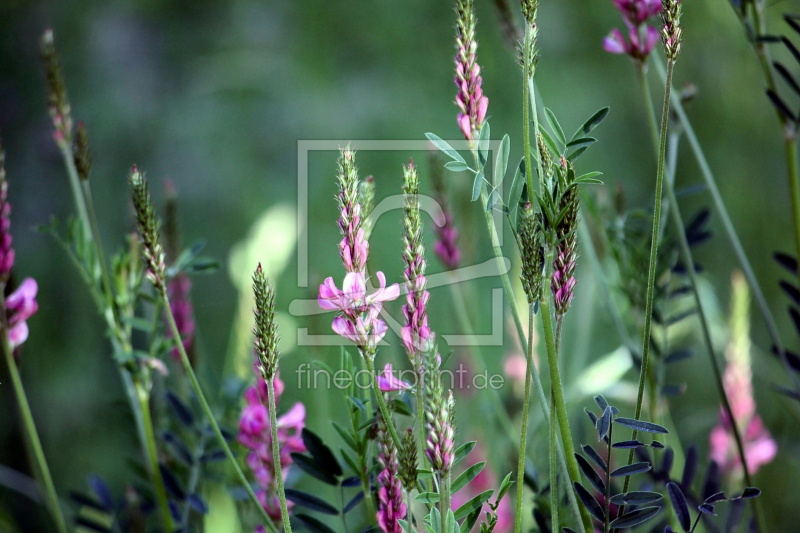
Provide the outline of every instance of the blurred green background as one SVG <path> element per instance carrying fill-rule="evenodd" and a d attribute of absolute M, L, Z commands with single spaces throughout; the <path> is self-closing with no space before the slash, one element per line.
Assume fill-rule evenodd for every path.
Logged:
<path fill-rule="evenodd" d="M 294 326 L 325 333 L 330 316 L 289 317 L 288 306 L 296 298 L 315 298 L 317 284 L 327 275 L 341 276 L 336 250 L 335 151 L 315 153 L 309 162 L 309 288 L 296 287 L 297 256 L 290 243 L 295 229 L 299 140 L 421 140 L 428 131 L 457 140 L 453 77 L 453 11 L 447 1 L 366 2 L 150 1 L 4 0 L 0 5 L 0 126 L 7 157 L 17 276 L 38 279 L 40 312 L 30 321 L 31 337 L 22 350 L 22 374 L 59 493 L 83 487 L 87 473 L 100 473 L 119 491 L 130 475 L 127 460 L 137 455 L 136 438 L 101 323 L 81 280 L 55 242 L 34 228 L 54 216 L 64 221 L 73 211 L 67 180 L 51 132 L 37 43 L 44 29 L 53 27 L 76 120 L 86 122 L 93 154 L 92 186 L 106 248 L 116 250 L 133 227 L 125 177 L 132 163 L 147 171 L 156 201 L 161 203 L 166 178 L 177 185 L 184 242 L 207 239 L 207 252 L 226 266 L 214 275 L 195 279 L 193 296 L 199 328 L 200 372 L 210 388 L 218 385 L 226 352 L 246 359 L 248 351 L 234 349 L 235 317 L 242 304 L 227 267 L 230 252 L 265 211 L 280 205 L 289 210 L 274 223 L 273 237 L 289 243 L 280 247 L 264 245 L 256 259 L 273 263 L 285 343 L 286 403 L 300 399 L 308 403 L 308 426 L 330 435 L 329 418 L 345 405 L 337 394 L 297 392 L 286 371 L 315 358 L 337 361 L 338 347 L 295 348 Z M 775 250 L 791 251 L 790 212 L 779 126 L 764 92 L 758 64 L 729 5 L 723 0 L 686 5 L 684 47 L 675 72 L 676 86 L 691 81 L 699 92 L 689 111 L 732 217 L 788 346 L 796 346 L 797 337 L 786 312 L 787 301 L 776 285 L 784 274 L 770 258 Z M 581 171 L 601 170 L 606 185 L 592 194 L 609 195 L 620 182 L 631 206 L 651 207 L 655 167 L 633 67 L 627 59 L 602 52 L 601 38 L 622 23 L 611 2 L 542 1 L 537 81 L 541 95 L 569 131 L 601 106 L 611 106 L 610 116 L 596 133 L 600 141 L 580 162 Z M 759 409 L 779 445 L 779 457 L 756 476 L 772 524 L 791 516 L 798 471 L 797 409 L 769 388 L 787 380 L 769 353 L 769 340 L 760 316 L 753 312 L 754 381 Z M 513 162 L 521 156 L 521 79 L 493 2 L 477 2 L 479 53 L 493 136 L 511 135 Z M 582 372 L 571 360 L 591 361 L 619 346 L 589 267 L 582 263 L 564 363 L 567 382 Z M 716 394 L 708 378 L 710 369 L 698 342 L 698 356 L 680 366 L 671 381 L 687 382 L 687 394 L 671 403 L 681 439 L 707 449 L 707 435 L 717 416 Z M 711 225 L 716 237 L 695 252 L 717 297 L 709 299 L 724 320 L 735 259 L 714 214 Z M 461 174 L 448 177 L 467 262 L 489 259 L 488 241 Z M 430 191 L 425 153 L 382 152 L 359 155 L 362 175 L 375 174 L 378 199 L 400 192 L 401 164 L 413 155 L 422 167 L 423 191 Z M 14 401 L 4 371 L 0 375 L 0 463 L 27 472 Z M 401 277 L 399 213 L 392 213 L 380 221 L 373 234 L 371 262 L 393 282 Z M 487 333 L 490 316 L 488 288 L 501 286 L 496 278 L 471 285 L 477 303 L 468 309 L 479 332 Z M 447 289 L 433 290 L 432 328 L 457 333 Z M 678 168 L 678 187 L 701 183 L 696 163 L 684 146 Z M 579 396 L 573 404 L 575 434 L 588 439 L 586 420 L 578 415 L 591 399 Z M 768 25 L 774 33 L 787 31 L 779 16 L 791 6 L 786 1 L 770 7 Z M 29 503 L 0 486 L 0 515 Z M 513 333 L 502 346 L 488 349 L 494 371 L 501 369 L 503 354 L 514 350 Z M 475 434 L 485 413 L 463 413 L 462 439 Z M 707 194 L 685 199 L 684 214 L 710 204 Z M 401 362 L 397 337 L 385 352 Z M 241 264 L 234 277 L 247 278 L 254 264 Z M 653 96 L 659 103 L 662 93 L 653 71 Z M 510 469 L 513 457 L 502 457 L 498 470 Z M 431 272 L 442 269 L 431 253 Z"/>

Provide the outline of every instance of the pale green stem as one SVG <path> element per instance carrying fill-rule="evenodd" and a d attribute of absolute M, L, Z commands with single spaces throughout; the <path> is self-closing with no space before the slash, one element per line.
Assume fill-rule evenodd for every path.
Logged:
<path fill-rule="evenodd" d="M 174 524 L 163 479 L 161 472 L 152 420 L 149 406 L 150 394 L 141 383 L 136 386 L 137 396 L 139 403 L 139 409 L 142 415 L 142 427 L 144 431 L 143 435 L 149 469 L 153 480 L 154 490 L 157 504 L 162 517 L 163 524 L 167 531 L 174 531 Z"/>
<path fill-rule="evenodd" d="M 682 125 L 688 141 L 697 161 L 706 185 L 711 195 L 715 208 L 721 219 L 726 235 L 729 240 L 742 270 L 747 280 L 765 323 L 772 342 L 782 357 L 784 365 L 788 369 L 784 348 L 776 323 L 740 241 L 724 203 L 709 165 L 698 139 L 678 97 L 673 96 L 672 106 Z M 652 58 L 662 80 L 666 80 L 666 73 L 659 57 L 653 53 Z M 797 389 L 800 385 L 792 372 L 787 370 L 787 373 L 794 378 Z"/>
<path fill-rule="evenodd" d="M 651 95 L 649 85 L 647 81 L 646 72 L 647 64 L 642 62 L 636 62 L 636 72 L 640 87 L 645 108 L 645 113 L 648 123 L 648 129 L 650 132 L 654 150 L 657 154 L 659 147 L 658 126 L 651 101 Z"/>
<path fill-rule="evenodd" d="M 532 343 L 528 341 L 528 348 L 526 351 L 526 368 L 523 405 L 518 458 L 518 466 L 516 488 L 516 510 L 514 524 L 514 533 L 520 533 L 522 524 L 522 512 L 524 488 L 524 480 L 525 466 L 527 451 L 527 442 L 530 396 L 531 390 L 531 374 L 533 365 L 532 348 Z M 533 305 L 529 305 L 528 332 L 528 339 L 532 338 L 534 323 L 534 318 Z M 551 468 L 555 466 L 555 450 L 551 450 Z"/>
<path fill-rule="evenodd" d="M 659 230 L 661 215 L 664 169 L 670 100 L 671 85 L 674 60 L 668 60 L 665 92 L 662 110 L 657 169 L 655 189 L 655 195 L 647 285 L 646 289 L 645 320 L 642 343 L 642 356 L 640 376 L 634 418 L 638 421 L 641 417 L 642 407 L 645 385 L 649 370 L 649 358 L 652 323 L 652 318 Z M 627 492 L 630 482 L 630 476 L 626 476 L 623 492 Z M 628 464 L 633 463 L 634 449 L 630 450 Z M 639 431 L 633 430 L 632 440 L 636 440 Z"/>
<path fill-rule="evenodd" d="M 447 532 L 447 520 L 448 512 L 451 508 L 450 476 L 450 468 L 446 472 L 442 473 L 439 486 L 440 496 L 441 532 Z"/>
<path fill-rule="evenodd" d="M 797 250 L 797 257 L 800 261 L 800 174 L 798 168 L 798 158 L 796 136 L 793 132 L 790 136 L 788 130 L 789 126 L 787 126 L 787 132 L 785 136 L 784 142 L 786 162 L 794 225 L 795 242 Z"/>
<path fill-rule="evenodd" d="M 8 341 L 7 328 L 3 326 L 4 332 L 2 342 L 5 357 L 19 409 L 25 435 L 30 447 L 35 468 L 41 483 L 49 511 L 59 533 L 68 533 L 68 528 L 58 498 L 52 478 L 36 428 L 33 417 L 23 386 L 17 365 L 13 355 L 13 351 Z M 5 314 L 4 305 L 0 304 L 3 314 Z"/>
<path fill-rule="evenodd" d="M 740 462 L 743 466 L 743 472 L 747 486 L 754 486 L 750 474 L 745 455 L 741 433 L 736 423 L 732 409 L 723 384 L 722 375 L 716 356 L 708 322 L 703 303 L 700 296 L 698 280 L 693 255 L 687 237 L 675 191 L 674 183 L 677 148 L 679 137 L 676 133 L 669 136 L 671 161 L 670 168 L 670 175 L 666 180 L 666 189 L 668 202 L 667 206 L 671 207 L 670 214 L 679 244 L 683 262 L 686 267 L 701 327 L 702 336 L 708 356 L 711 362 L 715 383 L 726 414 L 730 420 Z M 763 525 L 760 511 L 757 499 L 753 499 L 753 508 L 759 525 Z M 652 108 L 648 100 L 645 105 L 649 110 L 648 115 L 654 115 Z M 640 78 L 640 83 L 646 83 L 646 79 Z M 767 530 L 759 527 L 760 532 Z"/>
<path fill-rule="evenodd" d="M 533 185 L 531 147 L 530 124 L 529 116 L 531 116 L 534 126 L 534 134 L 538 136 L 538 117 L 535 99 L 534 88 L 530 82 L 533 76 L 527 76 L 527 70 L 534 68 L 529 65 L 522 65 L 523 79 L 523 145 L 526 173 L 526 179 L 528 191 L 528 199 L 532 204 L 535 200 Z M 526 23 L 526 40 L 528 34 L 531 30 L 530 26 Z"/>
<path fill-rule="evenodd" d="M 272 455 L 278 492 L 280 503 L 281 515 L 285 533 L 292 533 L 285 493 L 281 463 L 280 450 L 280 443 L 278 438 L 278 434 L 274 382 L 274 377 L 267 380 L 268 405 L 270 420 L 272 447 Z"/>
<path fill-rule="evenodd" d="M 381 415 L 385 420 L 396 449 L 398 450 L 402 449 L 402 442 L 398 435 L 386 403 L 383 397 L 383 393 L 380 389 L 376 376 L 374 361 L 375 353 L 369 354 L 365 353 L 363 358 L 366 364 L 377 400 Z"/>
<path fill-rule="evenodd" d="M 554 405 L 552 416 L 557 417 L 566 466 L 570 484 L 574 482 L 580 482 L 580 473 L 575 454 L 575 449 L 571 434 L 561 378 L 558 366 L 558 354 L 555 340 L 549 298 L 544 294 L 540 300 L 540 312 L 544 332 L 551 383 L 551 391 Z M 586 531 L 593 531 L 591 518 L 584 506 L 580 506 L 579 510 L 582 524 Z M 545 260 L 546 272 L 549 272 L 549 267 L 553 262 L 553 249 L 547 251 Z M 544 278 L 549 280 L 549 275 Z"/>
<path fill-rule="evenodd" d="M 72 138 L 71 131 L 64 141 L 58 144 L 60 150 L 65 164 L 71 189 L 78 212 L 78 217 L 82 224 L 83 231 L 86 238 L 91 238 L 91 226 L 86 204 L 85 199 L 81 192 L 80 178 L 77 171 L 71 150 L 72 142 Z"/>
<path fill-rule="evenodd" d="M 244 487 L 250 499 L 257 507 L 264 525 L 273 533 L 279 533 L 266 511 L 262 506 L 223 435 L 199 383 L 182 342 L 180 332 L 174 318 L 167 294 L 166 287 L 162 285 L 160 295 L 164 305 L 165 314 L 172 334 L 175 345 L 179 352 L 185 372 L 189 379 L 194 392 L 218 442 L 232 466 L 240 482 Z"/>
<path fill-rule="evenodd" d="M 500 272 L 504 272 L 501 276 L 505 295 L 508 300 L 520 343 L 527 353 L 528 347 L 528 340 L 525 335 L 508 273 L 504 271 L 503 257 L 496 227 L 491 212 L 485 209 L 488 199 L 485 187 L 481 188 L 481 203 L 495 258 Z M 534 365 L 531 369 L 533 382 L 545 420 L 548 424 L 550 420 L 550 412 L 538 371 Z M 586 520 L 590 521 L 588 514 L 578 503 L 573 491 L 568 491 L 569 500 L 580 526 L 580 531 L 584 532 Z M 565 450 L 560 454 L 563 468 L 567 469 L 568 461 Z M 476 164 L 479 165 L 477 152 L 473 152 Z"/>
<path fill-rule="evenodd" d="M 555 409 L 555 399 L 551 388 L 551 401 L 553 405 L 552 409 L 554 410 L 550 420 L 549 429 L 549 464 L 550 494 L 551 516 L 551 531 L 556 532 L 560 532 L 559 517 L 559 496 L 558 485 L 557 450 L 558 446 L 557 431 L 558 433 L 557 424 L 558 415 Z"/>
<path fill-rule="evenodd" d="M 745 454 L 741 433 L 733 413 L 732 408 L 723 384 L 721 371 L 715 353 L 708 322 L 700 295 L 693 257 L 686 235 L 673 185 L 670 180 L 667 180 L 666 190 L 671 209 L 672 219 L 680 246 L 682 258 L 687 270 L 701 326 L 702 335 L 708 356 L 711 362 L 715 383 L 725 411 L 730 421 L 739 459 L 742 465 L 745 482 L 748 487 L 754 486 L 750 475 Z M 759 525 L 758 531 L 766 532 L 761 514 L 758 498 L 752 498 L 753 510 Z"/>
<path fill-rule="evenodd" d="M 613 429 L 613 421 L 609 426 L 607 449 L 606 464 L 609 467 L 605 469 L 605 483 L 604 506 L 604 533 L 609 533 L 610 529 L 610 509 L 611 487 L 610 467 L 611 463 L 611 454 L 613 439 L 612 441 Z"/>

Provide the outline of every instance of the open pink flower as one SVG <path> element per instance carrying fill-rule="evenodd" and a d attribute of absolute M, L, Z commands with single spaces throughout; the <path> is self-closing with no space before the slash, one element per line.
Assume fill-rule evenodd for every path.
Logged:
<path fill-rule="evenodd" d="M 661 11 L 662 7 L 661 0 L 613 0 L 615 6 L 626 21 L 632 25 L 636 26 L 644 23 L 647 19 L 656 15 Z"/>
<path fill-rule="evenodd" d="M 657 30 L 650 26 L 644 25 L 639 27 L 629 26 L 629 35 L 627 41 L 618 28 L 613 29 L 609 35 L 603 39 L 603 47 L 607 52 L 615 54 L 626 54 L 637 60 L 643 60 L 647 58 L 657 42 L 659 38 L 659 34 Z"/>
<path fill-rule="evenodd" d="M 382 376 L 380 375 L 376 377 L 379 387 L 382 392 L 392 392 L 404 390 L 409 390 L 413 387 L 411 385 L 395 377 L 393 371 L 392 363 L 387 363 Z"/>
<path fill-rule="evenodd" d="M 26 341 L 28 337 L 29 331 L 26 321 L 38 310 L 38 304 L 36 300 L 38 289 L 37 282 L 32 278 L 26 278 L 18 288 L 6 298 L 6 305 L 9 329 L 8 334 L 12 350 Z"/>

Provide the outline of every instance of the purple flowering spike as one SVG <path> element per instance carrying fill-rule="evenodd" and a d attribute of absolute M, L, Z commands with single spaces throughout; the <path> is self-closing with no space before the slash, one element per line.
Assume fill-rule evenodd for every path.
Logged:
<path fill-rule="evenodd" d="M 380 417 L 378 431 L 378 463 L 381 469 L 378 475 L 378 508 L 377 517 L 378 525 L 384 533 L 404 533 L 398 521 L 406 516 L 407 508 L 403 500 L 402 485 L 399 474 L 398 452 L 386 425 L 392 421 L 387 421 Z"/>
<path fill-rule="evenodd" d="M 457 116 L 458 125 L 467 140 L 473 140 L 475 135 L 480 129 L 485 118 L 488 107 L 488 98 L 483 95 L 480 68 L 477 62 L 477 43 L 475 39 L 475 21 L 472 0 L 458 0 L 456 4 L 457 19 L 456 36 L 457 53 L 455 58 L 456 72 L 454 81 L 458 89 L 456 103 L 461 112 Z"/>

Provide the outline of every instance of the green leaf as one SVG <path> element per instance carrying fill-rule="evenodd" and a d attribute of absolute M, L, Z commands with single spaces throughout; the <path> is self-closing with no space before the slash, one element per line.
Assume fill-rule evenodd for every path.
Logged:
<path fill-rule="evenodd" d="M 455 519 L 460 520 L 467 517 L 472 511 L 480 507 L 491 497 L 494 492 L 493 490 L 487 490 L 476 496 L 464 504 L 455 511 Z"/>
<path fill-rule="evenodd" d="M 667 485 L 668 494 L 674 511 L 679 523 L 684 531 L 687 532 L 691 529 L 691 517 L 687 501 L 683 492 L 677 483 L 673 482 L 669 482 Z"/>
<path fill-rule="evenodd" d="M 317 497 L 302 491 L 289 488 L 285 489 L 286 498 L 296 504 L 324 514 L 335 516 L 339 515 L 338 509 L 332 505 Z"/>
<path fill-rule="evenodd" d="M 496 189 L 501 184 L 505 177 L 507 171 L 510 147 L 510 141 L 509 137 L 506 133 L 501 140 L 498 154 L 496 154 L 495 167 L 493 178 L 494 186 Z"/>
<path fill-rule="evenodd" d="M 437 148 L 450 158 L 455 161 L 459 161 L 465 164 L 465 161 L 461 155 L 448 143 L 436 135 L 432 133 L 425 133 L 426 136 L 430 142 L 434 144 Z"/>
<path fill-rule="evenodd" d="M 612 477 L 624 477 L 650 471 L 652 468 L 649 462 L 639 462 L 620 467 L 611 472 L 610 475 Z"/>
<path fill-rule="evenodd" d="M 340 451 L 345 461 L 357 475 L 360 471 L 360 470 L 354 458 L 342 448 Z"/>
<path fill-rule="evenodd" d="M 583 485 L 578 482 L 574 482 L 573 485 L 578 496 L 582 503 L 592 516 L 601 522 L 605 522 L 605 514 L 604 509 L 597 500 Z"/>
<path fill-rule="evenodd" d="M 588 147 L 584 146 L 577 149 L 571 153 L 566 156 L 567 160 L 572 163 L 573 162 L 579 158 L 587 149 L 587 148 Z"/>
<path fill-rule="evenodd" d="M 509 206 L 516 206 L 521 198 L 523 188 L 526 183 L 525 164 L 524 156 L 518 165 L 511 183 L 507 204 Z"/>
<path fill-rule="evenodd" d="M 302 513 L 294 515 L 296 519 L 303 523 L 304 526 L 314 533 L 335 533 L 335 531 L 325 524 L 319 520 L 311 516 Z"/>
<path fill-rule="evenodd" d="M 593 184 L 602 184 L 603 182 L 594 178 L 603 174 L 602 172 L 597 171 L 593 171 L 581 175 L 577 177 L 574 181 L 574 183 Z"/>
<path fill-rule="evenodd" d="M 512 479 L 512 474 L 509 472 L 503 480 L 499 488 L 496 501 L 498 502 L 502 500 L 502 499 L 508 491 L 513 486 L 514 482 Z"/>
<path fill-rule="evenodd" d="M 444 165 L 446 169 L 455 172 L 460 172 L 468 170 L 475 172 L 469 165 L 462 161 L 450 161 Z"/>
<path fill-rule="evenodd" d="M 631 528 L 643 523 L 653 517 L 660 512 L 661 507 L 654 506 L 652 507 L 642 507 L 624 514 L 614 520 L 610 524 L 610 528 Z"/>
<path fill-rule="evenodd" d="M 572 139 L 574 139 L 580 134 L 587 135 L 601 123 L 606 117 L 610 109 L 609 107 L 604 107 L 599 110 L 583 124 L 573 136 Z"/>
<path fill-rule="evenodd" d="M 659 501 L 663 499 L 663 497 L 660 493 L 648 491 L 634 491 L 630 492 L 617 494 L 611 497 L 611 502 L 618 505 L 625 505 L 630 504 L 637 505 L 642 505 Z"/>
<path fill-rule="evenodd" d="M 563 129 L 553 113 L 549 108 L 545 108 L 545 113 L 546 119 L 555 136 L 562 146 L 566 146 L 567 142 Z"/>
<path fill-rule="evenodd" d="M 428 533 L 441 533 L 441 516 L 439 510 L 435 507 L 433 507 L 425 518 L 425 528 Z"/>
<path fill-rule="evenodd" d="M 486 464 L 485 462 L 480 462 L 473 465 L 460 474 L 451 484 L 451 490 L 453 494 L 460 490 L 476 477 L 484 468 Z"/>
<path fill-rule="evenodd" d="M 419 501 L 424 503 L 428 505 L 433 505 L 439 503 L 440 499 L 440 495 L 435 492 L 424 492 L 419 494 L 415 497 L 415 501 Z"/>
<path fill-rule="evenodd" d="M 334 475 L 325 470 L 318 464 L 316 462 L 314 458 L 296 452 L 290 454 L 295 464 L 302 470 L 313 477 L 327 484 L 334 486 L 338 485 L 338 481 Z"/>
<path fill-rule="evenodd" d="M 650 422 L 628 418 L 620 417 L 616 417 L 614 422 L 635 430 L 650 433 L 665 434 L 669 433 L 668 429 L 663 426 Z"/>
<path fill-rule="evenodd" d="M 342 511 L 342 514 L 346 514 L 350 512 L 354 508 L 364 500 L 365 496 L 363 491 L 360 491 L 346 504 Z"/>
<path fill-rule="evenodd" d="M 478 146 L 479 158 L 482 169 L 488 160 L 488 155 L 490 143 L 490 127 L 488 122 L 484 122 L 481 128 L 479 135 Z"/>
<path fill-rule="evenodd" d="M 498 189 L 493 189 L 490 193 L 485 207 L 487 211 L 491 211 L 496 205 L 500 198 L 499 196 L 500 194 Z"/>
<path fill-rule="evenodd" d="M 476 201 L 480 197 L 484 179 L 483 171 L 479 171 L 475 176 L 472 189 L 472 202 Z"/>
<path fill-rule="evenodd" d="M 185 267 L 184 271 L 189 274 L 212 274 L 219 270 L 220 266 L 219 261 L 209 257 L 198 257 L 190 264 Z"/>
<path fill-rule="evenodd" d="M 303 428 L 301 433 L 302 439 L 307 450 L 314 459 L 316 463 L 320 468 L 334 476 L 339 477 L 343 475 L 342 469 L 331 450 L 327 447 L 319 436 L 307 428 Z"/>
<path fill-rule="evenodd" d="M 454 457 L 453 466 L 457 465 L 460 461 L 464 459 L 475 447 L 477 445 L 477 441 L 470 441 L 461 445 L 456 449 L 454 453 Z"/>
<path fill-rule="evenodd" d="M 597 139 L 590 137 L 580 137 L 582 138 L 575 139 L 569 142 L 566 146 L 567 148 L 578 149 L 576 148 L 588 147 L 597 142 Z"/>
<path fill-rule="evenodd" d="M 452 509 L 448 509 L 445 524 L 445 533 L 460 533 L 460 528 L 456 520 Z"/>

